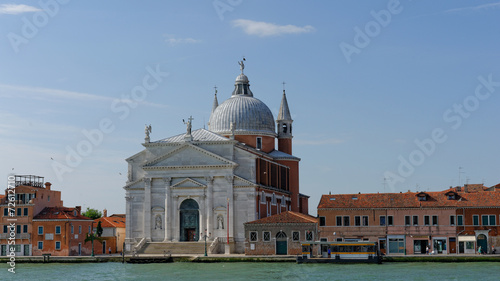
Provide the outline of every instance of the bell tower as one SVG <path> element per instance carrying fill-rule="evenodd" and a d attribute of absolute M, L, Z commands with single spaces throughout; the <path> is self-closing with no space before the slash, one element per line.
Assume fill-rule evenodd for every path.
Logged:
<path fill-rule="evenodd" d="M 283 94 L 281 103 L 278 115 L 276 122 L 277 122 L 278 148 L 279 151 L 292 155 L 292 137 L 293 139 L 292 130 L 292 125 L 293 121 L 291 117 L 286 97 L 285 90 L 283 90 Z"/>

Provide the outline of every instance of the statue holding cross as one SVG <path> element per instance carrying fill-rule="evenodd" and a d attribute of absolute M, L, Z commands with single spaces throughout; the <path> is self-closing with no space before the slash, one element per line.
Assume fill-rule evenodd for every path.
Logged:
<path fill-rule="evenodd" d="M 183 123 L 187 125 L 187 135 L 189 136 L 191 135 L 192 127 L 192 120 L 194 120 L 194 117 L 193 119 L 191 115 L 188 119 L 188 120 L 186 123 L 183 119 Z"/>

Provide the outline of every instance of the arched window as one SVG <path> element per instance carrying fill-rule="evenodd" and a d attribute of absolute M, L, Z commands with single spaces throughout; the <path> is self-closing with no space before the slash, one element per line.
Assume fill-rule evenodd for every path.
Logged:
<path fill-rule="evenodd" d="M 283 133 L 285 133 L 286 135 L 287 131 L 287 124 L 283 124 L 282 128 L 283 130 L 282 129 Z"/>

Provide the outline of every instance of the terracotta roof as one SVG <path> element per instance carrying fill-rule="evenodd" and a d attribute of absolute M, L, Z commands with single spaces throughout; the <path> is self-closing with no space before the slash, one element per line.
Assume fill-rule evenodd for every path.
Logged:
<path fill-rule="evenodd" d="M 298 223 L 317 223 L 317 218 L 304 214 L 291 211 L 286 211 L 288 212 L 285 212 L 268 217 L 253 221 L 245 223 L 246 224 L 275 224 Z"/>
<path fill-rule="evenodd" d="M 323 195 L 318 205 L 318 209 L 331 208 L 431 208 L 454 207 L 500 207 L 500 193 L 487 191 L 470 193 L 458 193 L 454 199 L 448 199 L 447 193 L 454 189 L 446 189 L 448 190 L 437 192 L 423 192 L 417 193 L 413 192 L 399 193 L 383 193 L 361 194 L 347 194 Z M 427 195 L 425 201 L 420 201 L 418 195 L 422 196 L 423 193 Z"/>
<path fill-rule="evenodd" d="M 121 228 L 125 228 L 125 218 L 119 217 L 102 217 L 98 219 L 95 219 L 93 225 L 96 226 L 97 226 L 98 222 L 101 221 L 101 227 L 106 227 Z"/>
<path fill-rule="evenodd" d="M 74 215 L 74 210 L 75 212 L 76 208 L 58 207 L 45 207 L 42 211 L 33 218 L 35 220 L 45 220 L 49 219 L 59 220 L 63 219 L 64 220 L 91 220 L 91 219 L 80 214 Z"/>

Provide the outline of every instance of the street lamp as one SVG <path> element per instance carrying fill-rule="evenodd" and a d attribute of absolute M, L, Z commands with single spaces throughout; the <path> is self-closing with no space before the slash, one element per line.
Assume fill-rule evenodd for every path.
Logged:
<path fill-rule="evenodd" d="M 210 238 L 211 233 L 210 232 L 207 236 L 207 229 L 205 229 L 204 234 L 205 250 L 204 256 L 206 257 L 207 255 L 207 238 Z"/>

